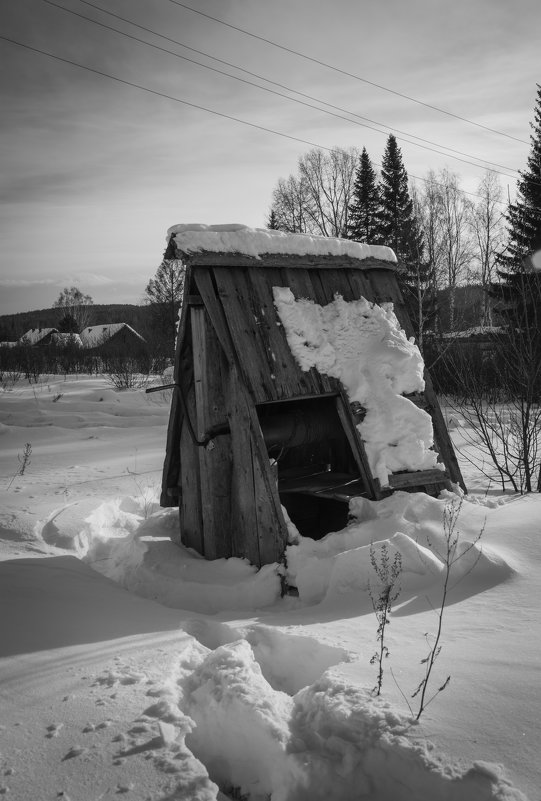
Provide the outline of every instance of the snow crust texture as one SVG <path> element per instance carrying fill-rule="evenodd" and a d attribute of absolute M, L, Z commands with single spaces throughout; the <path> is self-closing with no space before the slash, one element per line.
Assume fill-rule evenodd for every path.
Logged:
<path fill-rule="evenodd" d="M 389 262 L 396 262 L 396 257 L 393 251 L 385 246 L 368 245 L 347 240 L 303 234 L 289 234 L 281 231 L 253 228 L 238 224 L 209 225 L 199 224 L 178 224 L 168 229 L 167 241 L 172 237 L 180 251 L 187 254 L 201 251 L 243 254 L 257 259 L 266 254 L 282 254 L 318 256 L 345 256 L 362 260 L 370 257 Z"/>
<path fill-rule="evenodd" d="M 419 470 L 437 467 L 437 453 L 431 449 L 433 443 L 432 423 L 429 415 L 403 395 L 424 390 L 422 357 L 416 345 L 406 337 L 392 309 L 392 304 L 378 305 L 363 299 L 347 302 L 338 294 L 333 302 L 323 307 L 310 300 L 296 299 L 288 287 L 273 287 L 274 300 L 292 352 L 301 368 L 306 371 L 314 367 L 320 372 L 341 380 L 351 402 L 359 402 L 368 412 L 358 427 L 364 441 L 372 473 L 385 487 L 390 473 L 406 470 Z"/>
<path fill-rule="evenodd" d="M 539 581 L 539 498 L 464 501 L 458 523 L 460 537 L 446 617 L 442 669 L 452 671 L 452 687 L 430 707 L 425 724 L 415 724 L 389 680 L 383 698 L 373 697 L 374 669 L 370 662 L 377 629 L 368 590 L 377 593 L 369 552 L 402 555 L 401 586 L 389 636 L 392 664 L 406 693 L 416 684 L 427 631 L 433 630 L 445 554 L 442 511 L 459 497 L 398 493 L 378 503 L 358 498 L 350 506 L 350 524 L 318 541 L 292 533 L 285 577 L 283 566 L 271 565 L 260 571 L 240 559 L 208 561 L 169 541 L 178 535 L 178 512 L 157 507 L 158 483 L 166 432 L 169 396 L 112 391 L 101 378 L 51 379 L 39 385 L 16 385 L 0 397 L 0 606 L 9 613 L 0 615 L 0 795 L 17 800 L 62 798 L 66 801 L 96 801 L 124 797 L 130 801 L 426 801 L 525 801 L 525 797 L 508 779 L 499 761 L 511 761 L 514 781 L 535 787 L 539 775 L 536 749 L 538 661 L 534 603 Z M 452 731 L 460 742 L 466 741 L 463 763 L 431 746 Z M 23 474 L 15 472 L 23 443 L 32 441 L 32 459 Z M 280 575 L 299 588 L 299 598 L 280 597 Z M 486 519 L 496 539 L 474 542 Z"/>

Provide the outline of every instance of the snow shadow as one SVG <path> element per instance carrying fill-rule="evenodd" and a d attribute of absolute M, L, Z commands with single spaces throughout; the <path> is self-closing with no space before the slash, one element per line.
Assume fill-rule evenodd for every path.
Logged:
<path fill-rule="evenodd" d="M 0 562 L 0 603 L 4 613 L 0 617 L 0 657 L 121 638 L 133 635 L 170 630 L 178 627 L 179 614 L 129 593 L 72 556 L 16 559 Z"/>
<path fill-rule="evenodd" d="M 261 669 L 262 674 L 272 689 L 292 695 L 304 687 L 314 683 L 328 668 L 353 660 L 354 655 L 345 649 L 320 643 L 316 638 L 287 633 L 271 627 L 257 624 L 247 627 L 237 628 L 221 623 L 199 619 L 193 619 L 183 624 L 182 628 L 207 648 L 214 650 L 223 645 L 237 642 L 241 638 L 249 643 L 252 649 L 254 659 Z"/>

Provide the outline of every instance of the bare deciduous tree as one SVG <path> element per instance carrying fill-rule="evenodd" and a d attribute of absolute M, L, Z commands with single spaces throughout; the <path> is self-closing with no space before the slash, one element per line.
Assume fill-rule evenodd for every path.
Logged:
<path fill-rule="evenodd" d="M 446 283 L 449 289 L 449 326 L 452 331 L 455 327 L 455 311 L 456 287 L 462 279 L 466 278 L 473 256 L 473 251 L 469 225 L 470 211 L 470 205 L 459 185 L 459 177 L 445 168 L 438 177 L 440 191 L 443 255 L 443 263 L 446 275 Z"/>
<path fill-rule="evenodd" d="M 64 317 L 70 317 L 75 323 L 77 331 L 81 331 L 90 324 L 92 316 L 92 311 L 90 307 L 94 304 L 91 296 L 83 293 L 77 287 L 73 286 L 69 288 L 65 287 L 57 299 L 53 304 L 53 308 L 57 308 L 62 309 L 65 313 Z"/>
<path fill-rule="evenodd" d="M 289 232 L 311 233 L 317 235 L 337 237 L 345 236 L 348 224 L 348 209 L 351 203 L 359 154 L 356 148 L 343 149 L 337 148 L 329 152 L 318 149 L 313 149 L 299 159 L 297 176 L 292 175 L 285 179 L 280 179 L 273 193 L 273 205 L 280 227 Z"/>
<path fill-rule="evenodd" d="M 478 278 L 483 288 L 483 302 L 481 316 L 481 325 L 486 326 L 492 325 L 491 305 L 487 290 L 494 280 L 495 276 L 497 255 L 502 251 L 504 242 L 504 214 L 501 209 L 502 189 L 497 175 L 493 172 L 487 171 L 479 184 L 477 192 L 480 197 L 479 201 L 471 207 L 470 222 L 473 233 L 475 259 L 478 265 Z"/>

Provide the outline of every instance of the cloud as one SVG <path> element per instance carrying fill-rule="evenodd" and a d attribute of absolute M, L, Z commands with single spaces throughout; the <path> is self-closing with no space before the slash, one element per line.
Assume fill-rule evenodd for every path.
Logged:
<path fill-rule="evenodd" d="M 55 279 L 44 279 L 34 280 L 18 278 L 20 279 L 4 279 L 0 278 L 0 287 L 13 288 L 37 287 L 41 285 L 58 285 L 59 282 Z"/>
<path fill-rule="evenodd" d="M 68 275 L 54 281 L 55 284 L 65 286 L 75 286 L 96 287 L 109 285 L 114 283 L 113 279 L 101 274 L 82 272 L 80 273 Z"/>

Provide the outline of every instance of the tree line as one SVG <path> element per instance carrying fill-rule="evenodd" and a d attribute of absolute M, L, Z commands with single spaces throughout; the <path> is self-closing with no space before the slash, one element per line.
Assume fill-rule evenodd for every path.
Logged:
<path fill-rule="evenodd" d="M 475 201 L 460 187 L 460 176 L 446 168 L 437 173 L 430 169 L 421 188 L 411 185 L 396 138 L 391 134 L 388 138 L 378 175 L 366 148 L 337 148 L 329 152 L 315 149 L 300 157 L 296 174 L 279 180 L 273 192 L 268 227 L 294 233 L 304 233 L 345 238 L 377 245 L 387 245 L 395 251 L 398 261 L 398 277 L 420 346 L 427 328 L 441 329 L 442 321 L 437 308 L 438 293 L 446 288 L 449 306 L 444 327 L 454 331 L 461 322 L 455 311 L 456 288 L 465 282 L 478 283 L 487 289 L 496 278 L 496 263 L 505 243 L 505 214 L 502 203 L 503 191 L 496 174 L 488 170 L 480 180 Z M 489 300 L 483 304 L 479 323 L 484 326 L 493 324 Z"/>

